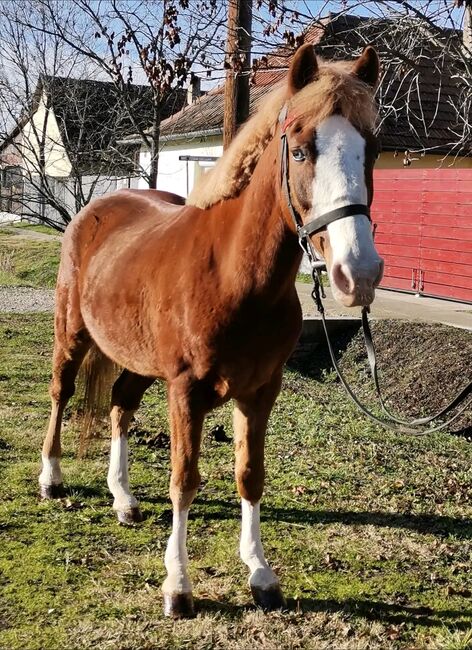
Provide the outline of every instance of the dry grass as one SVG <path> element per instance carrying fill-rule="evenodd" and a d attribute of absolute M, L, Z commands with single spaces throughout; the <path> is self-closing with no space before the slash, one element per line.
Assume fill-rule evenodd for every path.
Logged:
<path fill-rule="evenodd" d="M 59 264 L 60 248 L 60 242 L 57 238 L 33 239 L 24 236 L 25 228 L 12 228 L 3 228 L 0 232 L 0 286 L 24 286 L 54 288 Z"/>

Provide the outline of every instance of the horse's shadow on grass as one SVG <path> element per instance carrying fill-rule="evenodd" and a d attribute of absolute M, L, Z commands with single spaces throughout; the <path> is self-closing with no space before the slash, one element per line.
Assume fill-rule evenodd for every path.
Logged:
<path fill-rule="evenodd" d="M 405 624 L 421 625 L 427 627 L 445 627 L 457 630 L 465 630 L 470 628 L 470 622 L 463 619 L 472 617 L 472 610 L 456 610 L 452 609 L 434 610 L 430 607 L 403 605 L 372 600 L 350 599 L 343 601 L 309 598 L 287 599 L 287 611 L 299 613 L 312 612 L 339 613 L 374 621 L 398 625 Z M 197 611 L 205 613 L 217 612 L 232 618 L 240 618 L 245 612 L 256 609 L 251 605 L 235 605 L 225 601 L 219 601 L 206 598 L 204 599 L 195 599 Z"/>
<path fill-rule="evenodd" d="M 333 367 L 330 355 L 324 339 L 324 334 L 321 334 L 320 339 L 310 339 L 310 337 L 302 334 L 299 344 L 294 352 L 287 362 L 287 369 L 295 371 L 309 378 L 319 381 L 324 379 L 325 373 L 333 370 Z M 360 320 L 358 324 L 351 325 L 340 331 L 336 332 L 333 338 L 333 344 L 338 356 L 342 356 L 359 330 L 360 326 Z"/>
<path fill-rule="evenodd" d="M 359 511 L 301 510 L 272 508 L 266 511 L 262 517 L 267 520 L 274 519 L 288 523 L 298 523 L 308 525 L 338 523 L 349 525 L 372 525 L 381 527 L 411 530 L 423 534 L 431 534 L 441 536 L 452 534 L 459 538 L 466 539 L 472 538 L 472 520 L 467 518 L 456 518 L 447 516 L 428 514 L 418 514 L 388 513 L 377 511 L 357 512 Z"/>
<path fill-rule="evenodd" d="M 423 534 L 431 534 L 439 536 L 443 536 L 452 534 L 461 539 L 472 539 L 472 520 L 467 518 L 457 518 L 446 516 L 430 514 L 387 513 L 378 511 L 341 511 L 299 509 L 264 506 L 261 512 L 261 520 L 273 522 L 277 521 L 292 524 L 307 526 L 340 523 L 347 525 L 373 525 L 385 528 L 407 529 Z M 233 502 L 214 499 L 197 498 L 190 512 L 192 517 L 217 520 L 238 519 L 240 515 L 239 505 Z"/>
<path fill-rule="evenodd" d="M 372 525 L 384 528 L 403 529 L 410 530 L 423 534 L 431 534 L 441 537 L 451 534 L 460 539 L 472 539 L 472 519 L 430 514 L 388 513 L 377 511 L 348 511 L 316 510 L 272 507 L 267 505 L 261 510 L 261 520 L 271 522 L 276 521 L 299 526 L 309 526 L 338 523 L 357 526 Z M 237 502 L 198 496 L 191 508 L 191 519 L 216 520 L 236 520 L 240 518 L 240 507 Z M 166 506 L 159 516 L 160 521 L 170 522 L 173 517 L 167 497 L 151 496 L 139 493 L 139 489 L 136 493 L 141 502 L 145 517 L 156 513 L 152 511 L 152 505 Z M 74 484 L 68 486 L 67 494 L 82 498 L 98 497 L 106 500 L 110 498 L 105 488 Z"/>
<path fill-rule="evenodd" d="M 266 506 L 262 515 L 263 520 L 272 522 L 276 521 L 307 526 L 340 523 L 348 525 L 374 525 L 382 527 L 412 530 L 416 532 L 441 536 L 452 534 L 459 538 L 466 539 L 472 538 L 472 520 L 435 515 L 418 515 L 397 513 L 286 509 Z M 306 597 L 298 600 L 288 599 L 288 610 L 298 612 L 311 612 L 344 613 L 348 615 L 391 624 L 410 624 L 428 627 L 445 627 L 457 630 L 465 630 L 470 628 L 470 622 L 463 620 L 472 617 L 472 610 L 456 610 L 452 609 L 434 610 L 429 607 L 397 604 L 371 600 L 351 599 L 340 601 Z M 239 505 L 234 502 L 197 498 L 192 511 L 192 516 L 210 519 L 239 519 Z M 239 617 L 249 608 L 245 606 L 236 606 L 229 603 L 205 599 L 196 602 L 199 611 L 217 611 L 232 617 Z"/>
<path fill-rule="evenodd" d="M 79 499 L 98 498 L 109 501 L 111 499 L 111 495 L 105 485 L 95 485 L 97 486 L 90 485 L 86 485 L 72 482 L 67 484 L 66 488 L 66 492 L 68 496 L 74 497 Z"/>
<path fill-rule="evenodd" d="M 429 607 L 404 605 L 371 600 L 349 599 L 341 601 L 305 598 L 298 601 L 289 601 L 289 608 L 303 611 L 337 613 L 343 613 L 373 621 L 380 621 L 392 624 L 413 624 L 431 627 L 438 626 L 453 627 L 458 630 L 469 629 L 470 621 L 460 620 L 472 616 L 472 610 L 455 610 L 451 609 L 435 610 Z"/>

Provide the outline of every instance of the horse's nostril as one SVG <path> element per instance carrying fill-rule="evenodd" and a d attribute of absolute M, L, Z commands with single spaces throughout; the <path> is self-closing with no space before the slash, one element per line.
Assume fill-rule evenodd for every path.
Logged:
<path fill-rule="evenodd" d="M 380 283 L 383 277 L 384 269 L 384 260 L 380 258 L 378 273 L 373 284 L 374 287 L 377 287 Z"/>
<path fill-rule="evenodd" d="M 348 266 L 344 264 L 334 263 L 331 272 L 334 284 L 336 285 L 339 290 L 346 294 L 353 294 L 355 287 L 355 282 L 353 277 Z"/>

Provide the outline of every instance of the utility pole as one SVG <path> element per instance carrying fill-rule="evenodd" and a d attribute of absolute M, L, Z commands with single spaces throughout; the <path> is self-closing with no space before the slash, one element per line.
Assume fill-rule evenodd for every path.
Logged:
<path fill-rule="evenodd" d="M 249 82 L 252 18 L 252 0 L 229 0 L 228 15 L 228 27 L 226 47 L 225 67 L 227 68 L 224 98 L 224 111 L 223 144 L 224 150 L 228 147 L 236 132 L 237 126 L 246 120 L 249 114 Z"/>

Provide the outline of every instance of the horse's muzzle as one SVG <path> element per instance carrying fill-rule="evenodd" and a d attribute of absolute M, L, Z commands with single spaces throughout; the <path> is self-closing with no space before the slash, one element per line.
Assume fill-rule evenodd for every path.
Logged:
<path fill-rule="evenodd" d="M 382 259 L 378 258 L 379 259 L 368 266 L 364 265 L 358 269 L 353 269 L 349 264 L 334 263 L 331 270 L 330 276 L 333 286 L 333 297 L 345 307 L 366 306 L 371 304 L 375 297 L 375 289 L 381 281 L 383 275 L 384 263 Z"/>

